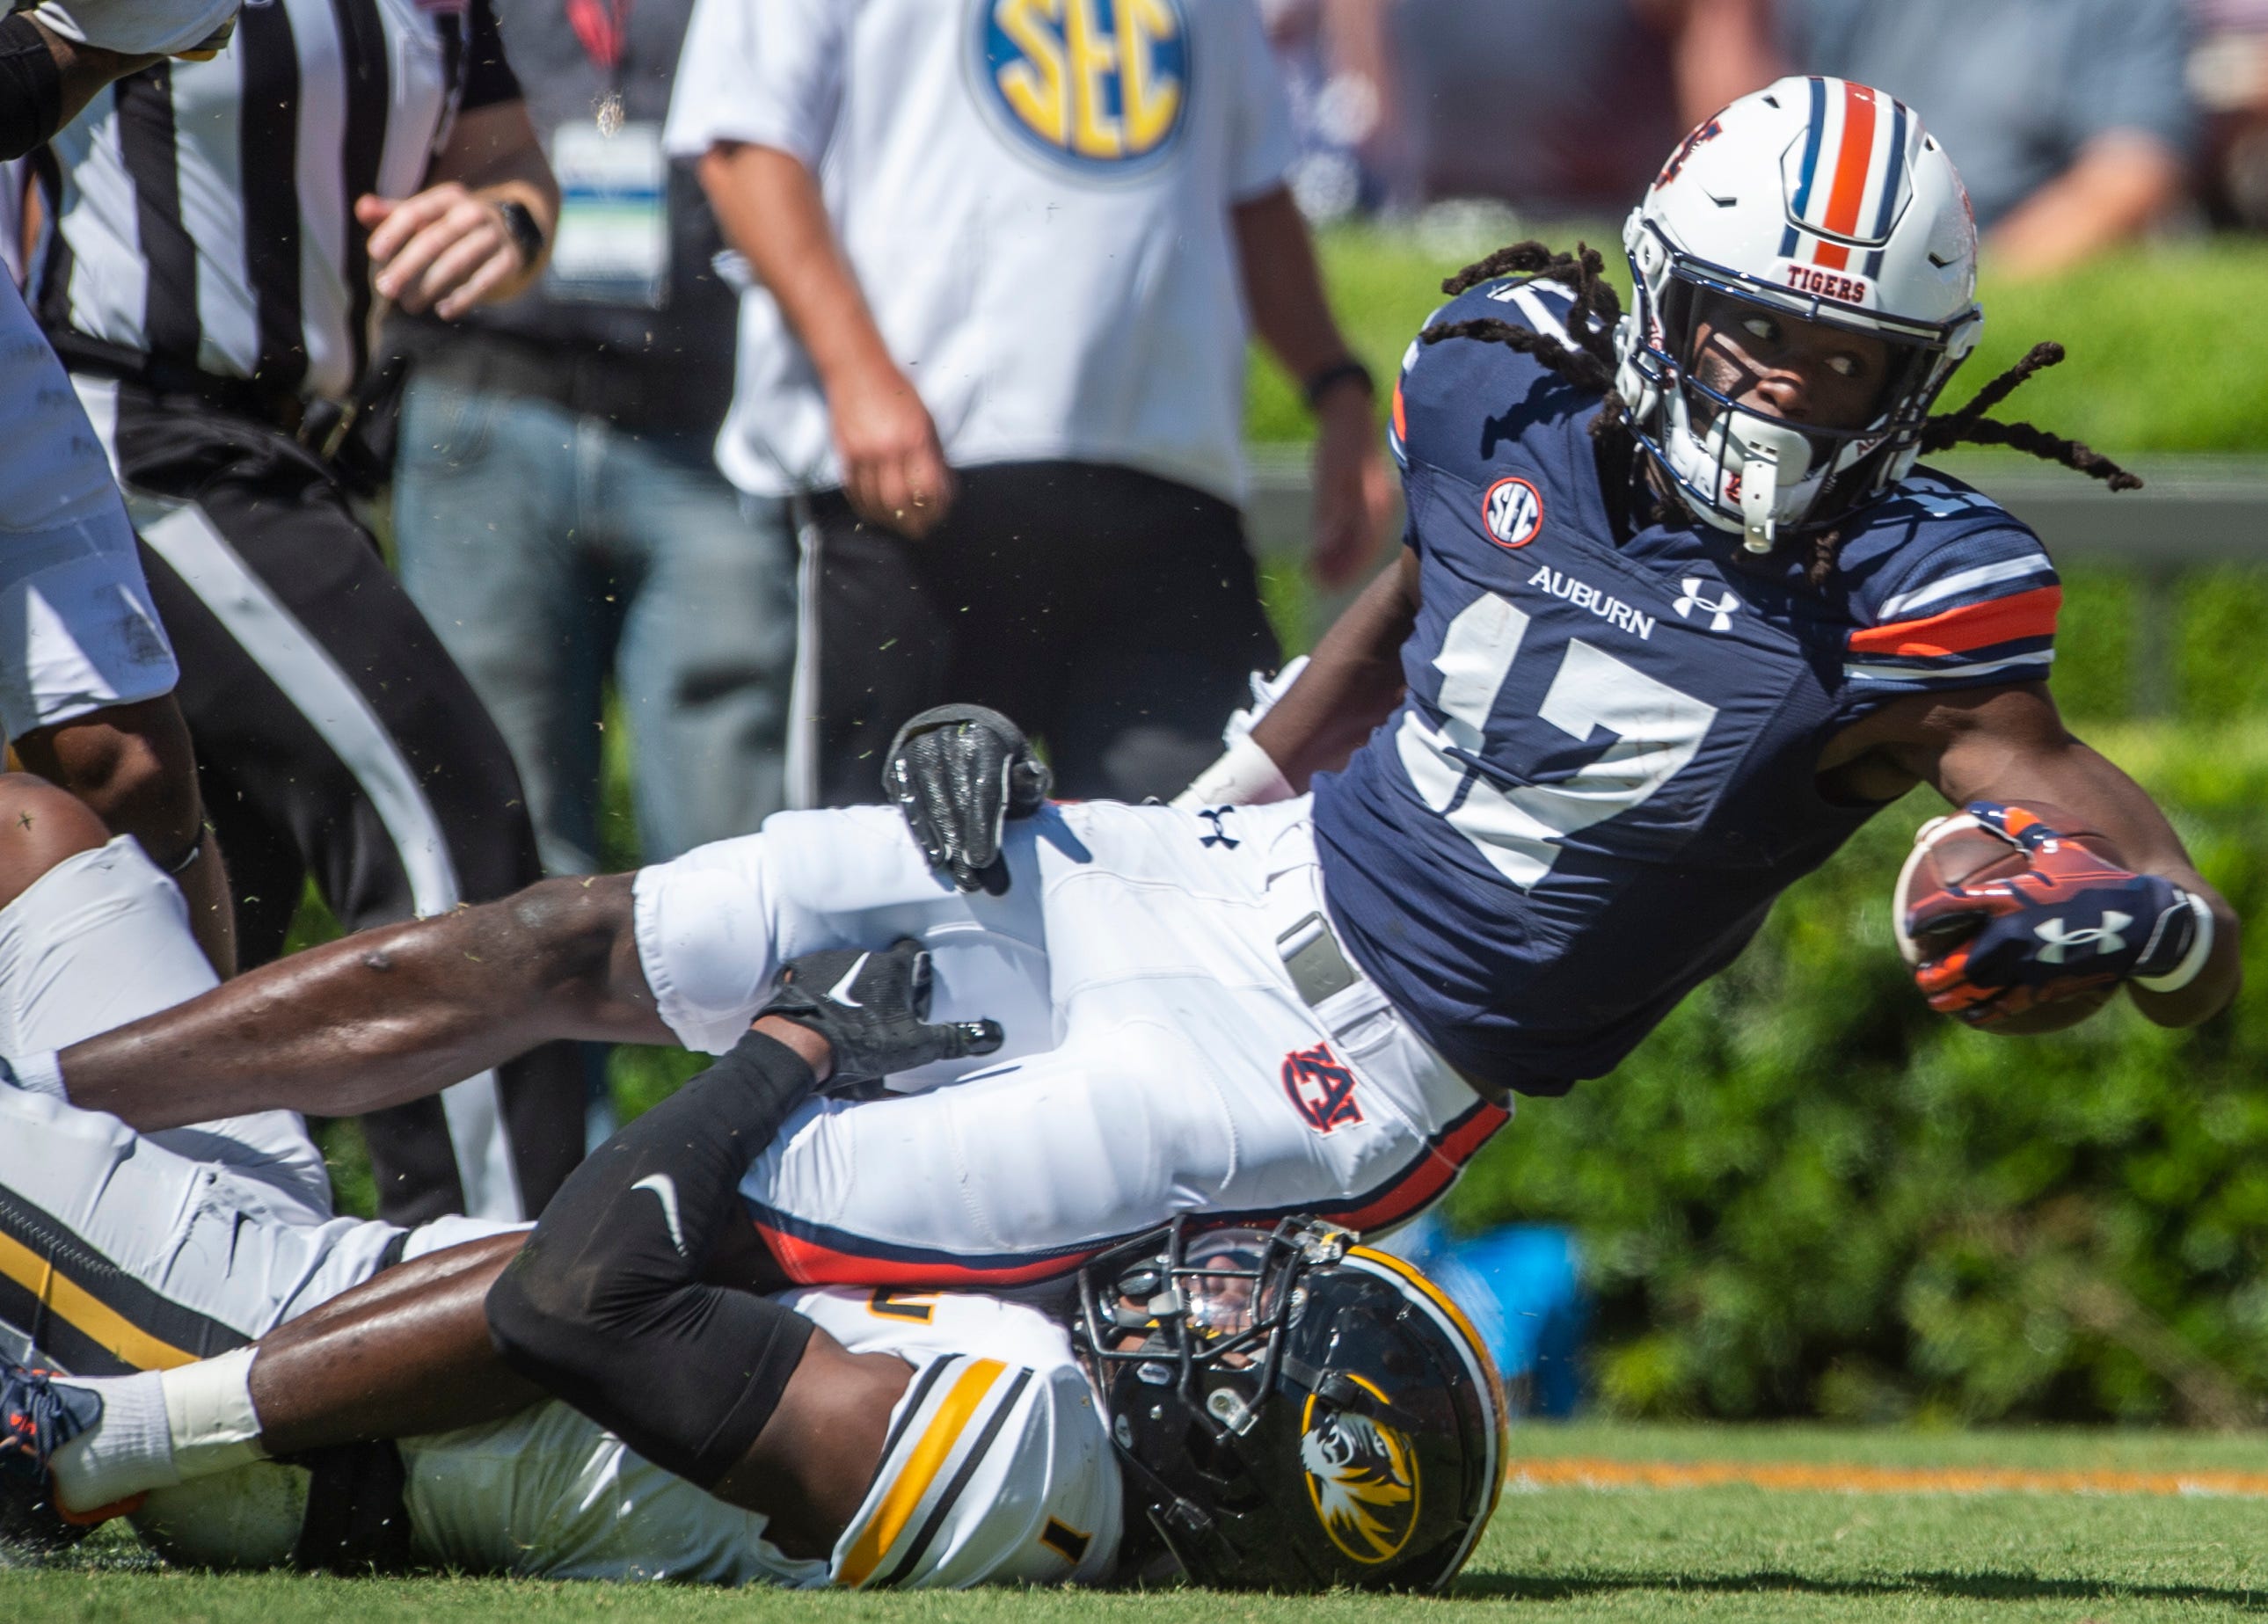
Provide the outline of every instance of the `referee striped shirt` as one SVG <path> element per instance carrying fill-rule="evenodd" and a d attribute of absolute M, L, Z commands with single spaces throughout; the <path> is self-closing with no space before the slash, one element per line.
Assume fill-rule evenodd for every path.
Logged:
<path fill-rule="evenodd" d="M 459 112 L 520 98 L 520 89 L 504 60 L 490 0 L 246 0 L 232 43 L 210 62 L 165 62 L 103 92 L 39 158 L 53 220 L 38 258 L 40 323 L 219 377 L 247 379 L 309 398 L 345 396 L 369 362 L 375 325 L 366 232 L 351 214 L 360 195 L 401 197 L 419 190 Z"/>

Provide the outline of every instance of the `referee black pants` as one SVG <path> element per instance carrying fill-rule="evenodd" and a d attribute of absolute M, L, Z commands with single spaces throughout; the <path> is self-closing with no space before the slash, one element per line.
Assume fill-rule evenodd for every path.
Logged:
<path fill-rule="evenodd" d="M 293 441 L 264 425 L 125 383 L 115 387 L 116 416 L 91 413 L 110 437 L 144 541 L 143 563 L 181 668 L 178 695 L 195 745 L 204 803 L 232 875 L 239 961 L 247 968 L 278 956 L 308 876 L 350 932 L 503 897 L 541 878 L 530 819 L 507 747 L 480 702 L 383 562 L 378 546 L 327 470 Z M 382 1216 L 405 1225 L 455 1211 L 501 1218 L 534 1217 L 582 1156 L 585 1081 L 574 1046 L 556 1043 L 433 1097 L 364 1118 Z"/>
<path fill-rule="evenodd" d="M 1000 709 L 1044 742 L 1063 797 L 1131 800 L 1174 795 L 1219 755 L 1226 716 L 1248 697 L 1247 673 L 1276 665 L 1280 649 L 1264 615 L 1238 510 L 1195 489 L 1124 467 L 1069 462 L 993 464 L 956 471 L 960 493 L 942 525 L 917 542 L 858 518 L 839 491 L 814 496 L 803 526 L 805 626 L 796 709 L 805 793 L 830 806 L 880 800 L 882 756 L 905 718 L 936 703 L 972 702 Z"/>

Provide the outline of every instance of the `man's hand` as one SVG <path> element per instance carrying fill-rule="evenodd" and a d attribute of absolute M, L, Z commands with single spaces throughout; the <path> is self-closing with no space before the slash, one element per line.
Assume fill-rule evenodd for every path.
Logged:
<path fill-rule="evenodd" d="M 1350 381 L 1326 393 L 1317 406 L 1317 432 L 1313 461 L 1314 508 L 1309 571 L 1318 584 L 1335 590 L 1356 582 L 1374 560 L 1393 501 L 1368 391 Z"/>
<path fill-rule="evenodd" d="M 1034 815 L 1045 802 L 1052 784 L 1051 774 L 1012 722 L 998 712 L 979 706 L 947 705 L 921 712 L 900 728 L 886 759 L 882 782 L 932 865 L 949 877 L 958 891 L 1004 894 L 1009 880 L 1000 854 L 1005 820 Z"/>
<path fill-rule="evenodd" d="M 913 385 L 885 356 L 877 356 L 830 377 L 826 391 L 846 497 L 859 516 L 909 539 L 920 540 L 942 522 L 952 503 L 956 487 L 934 424 Z"/>
<path fill-rule="evenodd" d="M 1917 900 L 1905 918 L 1906 933 L 1930 955 L 1916 966 L 1914 978 L 1933 1008 L 1972 1024 L 1987 1026 L 2086 988 L 2139 978 L 2168 977 L 2186 966 L 2210 915 L 2186 892 L 2166 878 L 2122 869 L 2038 820 L 1996 803 L 1976 801 L 1963 810 L 2029 856 L 2026 871 L 1983 884 L 1948 887 Z"/>
<path fill-rule="evenodd" d="M 933 1025 L 927 1022 L 932 990 L 931 956 L 909 937 L 881 952 L 836 950 L 810 953 L 784 963 L 777 974 L 771 999 L 757 1017 L 775 1017 L 810 1030 L 825 1040 L 831 1052 L 830 1084 L 869 1082 L 936 1061 L 992 1054 L 1004 1041 L 1000 1026 L 990 1019 Z"/>
<path fill-rule="evenodd" d="M 366 195 L 355 202 L 356 219 L 371 231 L 368 246 L 379 293 L 409 313 L 420 313 L 430 308 L 442 320 L 455 320 L 532 268 L 504 219 L 499 200 L 480 195 L 457 181 L 445 181 L 400 201 Z"/>

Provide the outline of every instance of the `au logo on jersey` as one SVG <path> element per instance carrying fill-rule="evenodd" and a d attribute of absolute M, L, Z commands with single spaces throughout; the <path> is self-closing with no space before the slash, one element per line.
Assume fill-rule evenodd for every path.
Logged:
<path fill-rule="evenodd" d="M 1015 130 L 1049 155 L 1079 167 L 1105 173 L 1145 166 L 1165 156 L 1185 120 L 1190 79 L 1190 53 L 1186 0 L 977 0 L 979 74 Z"/>
<path fill-rule="evenodd" d="M 1365 1117 L 1354 1098 L 1357 1083 L 1355 1074 L 1337 1059 L 1327 1043 L 1290 1053 L 1284 1061 L 1281 1074 L 1285 1091 L 1304 1120 L 1318 1133 L 1328 1135 L 1339 1127 L 1361 1123 Z"/>
<path fill-rule="evenodd" d="M 1421 1486 L 1417 1456 L 1408 1438 L 1394 1427 L 1363 1416 L 1323 1407 L 1311 1393 L 1303 1417 L 1300 1454 L 1311 1503 L 1328 1537 L 1345 1554 L 1359 1563 L 1373 1564 L 1391 1560 L 1407 1545 L 1418 1520 Z"/>
<path fill-rule="evenodd" d="M 1519 549 L 1532 541 L 1540 532 L 1544 510 L 1538 488 L 1524 478 L 1509 476 L 1492 482 L 1483 498 L 1483 519 L 1489 534 L 1498 544 L 1510 549 Z"/>

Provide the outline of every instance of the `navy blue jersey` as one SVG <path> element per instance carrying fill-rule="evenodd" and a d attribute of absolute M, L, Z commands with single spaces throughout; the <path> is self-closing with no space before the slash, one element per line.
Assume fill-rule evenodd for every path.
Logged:
<path fill-rule="evenodd" d="M 2038 539 L 1999 506 L 1957 481 L 1921 472 L 1851 518 L 1825 584 L 1810 584 L 1800 547 L 1745 555 L 1738 537 L 1690 521 L 1646 525 L 1617 546 L 1588 430 L 1601 400 L 1504 344 L 1462 340 L 1410 349 L 1395 399 L 1393 447 L 1403 471 L 1422 607 L 1403 653 L 1406 702 L 1339 774 L 1317 776 L 1314 819 L 1331 908 L 1351 952 L 1452 1062 L 1479 1080 L 1529 1092 L 1554 1092 L 1610 1069 L 1690 988 L 1738 954 L 1779 892 L 1826 859 L 1875 809 L 1828 802 L 1815 783 L 1827 742 L 1868 711 L 1905 694 L 2041 680 L 2048 672 L 2060 586 Z M 1556 285 L 1499 282 L 1462 295 L 1437 320 L 1486 316 L 1556 332 L 1570 297 Z"/>

